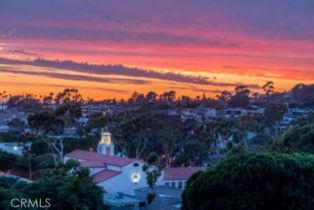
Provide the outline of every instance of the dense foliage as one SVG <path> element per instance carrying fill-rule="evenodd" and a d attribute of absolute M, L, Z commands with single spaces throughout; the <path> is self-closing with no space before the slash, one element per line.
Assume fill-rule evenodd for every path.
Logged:
<path fill-rule="evenodd" d="M 305 107 L 314 107 L 314 93 L 313 95 L 314 90 L 314 86 L 313 84 L 309 85 L 302 84 L 298 84 L 291 90 L 291 94 L 294 99 L 294 101 L 296 101 L 298 105 Z"/>
<path fill-rule="evenodd" d="M 267 209 L 306 210 L 314 208 L 314 176 L 314 156 L 298 155 L 291 155 L 252 154 L 246 155 L 235 156 L 222 161 L 214 167 L 205 172 L 194 175 L 189 181 L 187 186 L 183 194 L 183 210 L 217 210 L 240 210 L 262 210 Z"/>
<path fill-rule="evenodd" d="M 5 172 L 10 169 L 14 167 L 16 163 L 17 159 L 17 157 L 15 155 L 5 152 L 0 151 L 0 171 L 4 171 Z"/>
<path fill-rule="evenodd" d="M 11 178 L 0 178 L 0 209 L 9 209 L 10 200 L 13 198 L 22 198 L 37 199 L 41 198 L 44 200 L 49 197 L 51 206 L 49 209 L 56 210 L 62 209 L 91 210 L 102 210 L 107 208 L 103 204 L 102 190 L 93 183 L 89 177 L 87 169 L 82 169 L 77 161 L 70 161 L 66 164 L 54 169 L 50 169 L 42 171 L 40 178 L 31 184 L 24 183 Z"/>
<path fill-rule="evenodd" d="M 297 126 L 290 128 L 283 136 L 280 140 L 274 142 L 273 146 L 273 150 L 278 152 L 289 153 L 300 152 L 305 153 L 309 153 L 314 154 L 314 126 L 304 126 L 302 127 Z"/>
<path fill-rule="evenodd" d="M 264 119 L 266 124 L 273 125 L 277 122 L 279 122 L 282 120 L 284 113 L 288 111 L 288 109 L 287 105 L 283 104 L 275 104 L 271 103 L 267 105 L 264 112 Z"/>
<path fill-rule="evenodd" d="M 64 168 L 59 166 L 65 153 L 78 149 L 89 150 L 96 150 L 102 128 L 112 133 L 116 151 L 120 155 L 146 160 L 148 164 L 143 168 L 147 175 L 150 188 L 147 199 L 150 204 L 155 198 L 154 186 L 163 166 L 168 167 L 189 166 L 211 166 L 221 159 L 228 158 L 206 172 L 194 175 L 191 179 L 183 195 L 183 209 L 312 209 L 312 181 L 313 156 L 293 155 L 249 154 L 245 152 L 264 152 L 270 149 L 274 152 L 287 153 L 314 153 L 314 129 L 312 125 L 314 121 L 313 112 L 294 119 L 293 126 L 282 138 L 281 124 L 291 113 L 286 113 L 289 108 L 305 108 L 314 107 L 314 86 L 299 84 L 290 91 L 279 93 L 275 91 L 274 83 L 269 81 L 262 87 L 265 94 L 253 93 L 248 86 L 238 85 L 233 92 L 224 91 L 214 99 L 205 95 L 192 98 L 188 96 L 178 97 L 175 91 L 140 93 L 136 92 L 127 100 L 110 99 L 102 101 L 84 100 L 77 89 L 66 89 L 60 93 L 41 96 L 26 94 L 19 96 L 9 96 L 4 92 L 0 96 L 12 112 L 20 111 L 26 113 L 27 121 L 23 117 L 11 119 L 8 123 L 10 130 L 6 133 L 0 133 L 0 141 L 13 141 L 25 146 L 27 142 L 32 142 L 31 148 L 23 153 L 23 157 L 17 158 L 0 152 L 0 170 L 6 171 L 13 168 L 22 171 L 28 171 L 30 178 L 39 174 L 40 169 L 48 169 L 34 184 L 10 188 L 0 182 L 0 190 L 1 210 L 11 196 L 27 196 L 32 198 L 42 195 L 49 196 L 55 204 L 55 209 L 101 209 L 101 191 L 93 185 L 84 170 L 74 175 L 69 176 Z M 218 114 L 214 117 L 189 115 L 189 110 L 200 111 L 204 108 L 215 109 Z M 86 110 L 99 105 L 98 113 Z M 152 153 L 155 158 L 152 163 L 148 160 Z M 240 114 L 233 115 L 230 111 L 240 111 Z"/>

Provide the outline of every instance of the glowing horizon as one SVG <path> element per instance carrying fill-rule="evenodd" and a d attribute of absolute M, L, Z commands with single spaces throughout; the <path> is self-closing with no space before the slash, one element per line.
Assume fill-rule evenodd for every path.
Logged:
<path fill-rule="evenodd" d="M 285 91 L 300 83 L 314 83 L 314 3 L 309 0 L 281 0 L 257 2 L 242 0 L 236 2 L 228 0 L 194 1 L 183 0 L 179 1 L 149 1 L 131 0 L 126 3 L 110 0 L 105 2 L 99 1 L 88 2 L 81 0 L 55 0 L 53 3 L 47 0 L 31 0 L 23 2 L 15 0 L 5 0 L 0 2 L 0 58 L 7 58 L 13 62 L 0 63 L 0 89 L 15 94 L 30 92 L 37 94 L 45 94 L 59 91 L 66 87 L 79 88 L 83 95 L 99 99 L 106 98 L 128 98 L 134 91 L 146 93 L 151 90 L 159 93 L 173 89 L 180 95 L 196 96 L 205 93 L 209 96 L 214 96 L 222 90 L 233 90 L 235 84 L 247 84 L 252 86 L 254 91 L 270 80 L 275 82 L 276 91 Z M 78 63 L 123 65 L 127 67 L 134 67 L 145 72 L 151 70 L 158 74 L 124 74 L 112 72 L 108 75 L 85 72 L 64 68 L 54 68 L 47 66 L 37 66 L 30 63 L 22 65 L 14 63 L 15 60 L 33 60 L 39 58 L 49 60 L 71 60 Z M 197 84 L 197 77 L 204 78 L 203 84 Z M 170 72 L 169 79 L 162 75 Z"/>

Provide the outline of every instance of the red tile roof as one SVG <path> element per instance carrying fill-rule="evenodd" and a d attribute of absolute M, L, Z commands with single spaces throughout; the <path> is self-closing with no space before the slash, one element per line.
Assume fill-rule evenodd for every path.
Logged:
<path fill-rule="evenodd" d="M 21 170 L 11 169 L 9 170 L 8 170 L 6 174 L 15 176 L 27 179 L 34 180 L 38 177 L 37 176 L 36 173 L 33 173 L 31 179 L 29 176 L 29 171 L 27 170 Z"/>
<path fill-rule="evenodd" d="M 87 168 L 91 168 L 104 167 L 105 165 L 103 162 L 99 161 L 82 161 L 81 164 L 81 166 Z"/>
<path fill-rule="evenodd" d="M 206 167 L 181 167 L 179 168 L 168 168 L 164 170 L 164 180 L 186 180 L 190 178 L 194 173 L 201 171 L 205 171 L 206 169 Z"/>
<path fill-rule="evenodd" d="M 76 150 L 72 152 L 65 155 L 65 156 L 70 158 L 84 160 L 86 161 L 99 162 L 97 163 L 101 162 L 104 164 L 112 165 L 121 167 L 124 166 L 125 166 L 137 160 L 133 159 L 127 158 L 124 158 L 115 156 L 105 155 L 100 154 L 93 152 L 81 150 Z"/>
<path fill-rule="evenodd" d="M 92 176 L 94 184 L 95 183 L 100 183 L 113 177 L 116 176 L 122 172 L 120 172 L 109 170 L 105 170 L 103 171 L 102 171 Z"/>

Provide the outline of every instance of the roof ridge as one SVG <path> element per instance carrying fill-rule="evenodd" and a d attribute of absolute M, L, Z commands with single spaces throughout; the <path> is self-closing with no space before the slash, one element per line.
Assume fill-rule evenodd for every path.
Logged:
<path fill-rule="evenodd" d="M 139 161 L 141 161 L 136 159 L 126 157 L 114 156 L 96 153 L 97 152 L 88 151 L 78 149 L 64 155 L 71 158 L 84 160 L 89 162 L 94 161 L 100 161 L 107 164 L 112 165 L 120 166 L 125 166 L 132 163 L 132 162 Z"/>

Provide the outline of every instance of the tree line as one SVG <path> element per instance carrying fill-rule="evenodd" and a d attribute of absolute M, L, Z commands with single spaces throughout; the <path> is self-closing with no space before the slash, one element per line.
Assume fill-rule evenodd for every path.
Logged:
<path fill-rule="evenodd" d="M 275 91 L 275 86 L 273 82 L 269 81 L 261 88 L 261 90 L 253 93 L 247 85 L 239 85 L 234 88 L 234 91 L 223 91 L 215 97 L 206 97 L 205 93 L 201 96 L 192 97 L 183 95 L 178 97 L 176 91 L 171 90 L 160 94 L 151 90 L 147 94 L 135 92 L 127 99 L 106 99 L 97 101 L 92 98 L 88 97 L 84 99 L 78 89 L 72 88 L 67 88 L 56 94 L 52 92 L 47 95 L 39 95 L 27 93 L 20 95 L 12 95 L 4 91 L 0 93 L 0 101 L 4 101 L 9 108 L 15 108 L 23 111 L 32 112 L 47 108 L 54 104 L 57 105 L 65 103 L 86 104 L 103 104 L 119 106 L 126 108 L 131 107 L 156 108 L 178 108 L 187 107 L 191 108 L 199 106 L 218 108 L 226 107 L 247 108 L 249 104 L 253 101 L 255 105 L 265 106 L 266 104 L 273 103 L 290 103 L 295 106 L 304 107 L 314 107 L 314 85 L 298 84 L 290 90 L 286 92 L 279 92 Z"/>

